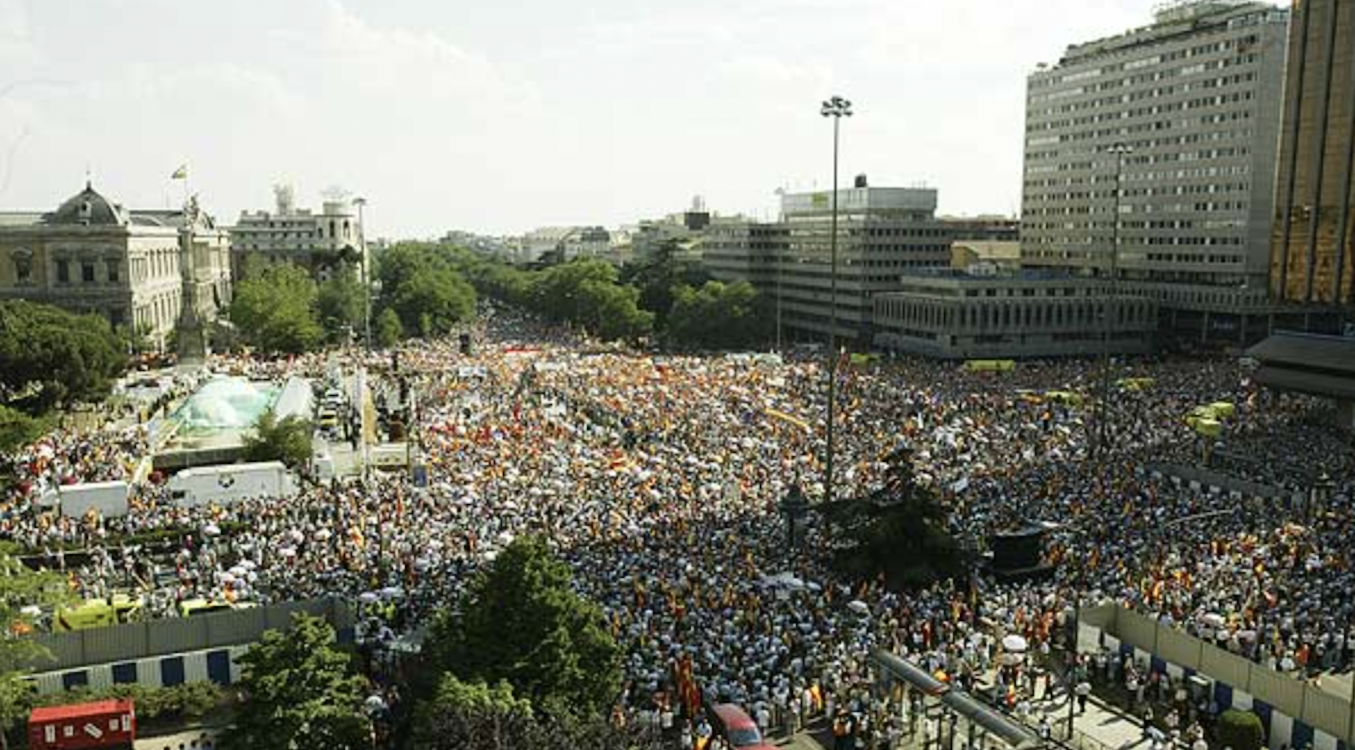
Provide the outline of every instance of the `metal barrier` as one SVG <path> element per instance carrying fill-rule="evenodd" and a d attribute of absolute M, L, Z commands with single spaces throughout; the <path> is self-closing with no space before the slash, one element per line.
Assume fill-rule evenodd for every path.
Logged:
<path fill-rule="evenodd" d="M 1348 747 L 1355 743 L 1355 734 L 1352 730 L 1352 696 L 1337 694 L 1266 667 L 1169 626 L 1164 626 L 1144 615 L 1117 605 L 1083 609 L 1083 623 L 1092 622 L 1122 643 L 1250 695 L 1272 707 L 1277 711 L 1337 738 L 1343 738 Z"/>
<path fill-rule="evenodd" d="M 253 643 L 267 630 L 286 629 L 294 613 L 304 613 L 323 618 L 340 633 L 353 627 L 357 617 L 348 602 L 335 598 L 321 598 L 190 617 L 152 620 L 64 633 L 37 635 L 33 640 L 47 651 L 46 655 L 34 658 L 28 666 L 35 671 L 75 669 L 93 665 L 134 661 L 139 659 Z"/>

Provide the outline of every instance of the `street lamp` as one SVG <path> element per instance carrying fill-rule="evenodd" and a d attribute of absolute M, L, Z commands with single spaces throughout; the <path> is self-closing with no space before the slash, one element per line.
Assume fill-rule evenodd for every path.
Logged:
<path fill-rule="evenodd" d="M 1134 152 L 1132 147 L 1122 142 L 1109 146 L 1108 153 L 1115 155 L 1114 205 L 1112 227 L 1112 240 L 1109 258 L 1109 283 L 1103 301 L 1102 370 L 1101 396 L 1098 406 L 1098 433 L 1096 443 L 1096 455 L 1104 460 L 1108 444 L 1108 405 L 1110 397 L 1111 375 L 1111 339 L 1114 296 L 1118 293 L 1118 270 L 1120 235 L 1121 180 L 1125 156 Z"/>
<path fill-rule="evenodd" d="M 364 303 L 364 332 L 367 350 L 370 355 L 372 348 L 370 305 L 370 285 L 368 252 L 365 242 L 364 208 L 367 202 L 364 197 L 357 197 L 352 202 L 357 206 L 359 215 L 358 228 L 362 267 Z"/>
<path fill-rule="evenodd" d="M 833 118 L 833 168 L 830 229 L 830 307 L 827 424 L 827 452 L 824 502 L 832 504 L 834 496 L 834 454 L 837 353 L 836 335 L 837 315 L 837 258 L 838 188 L 839 139 L 840 122 L 842 118 L 852 116 L 851 102 L 839 96 L 834 96 L 821 104 L 821 116 Z"/>

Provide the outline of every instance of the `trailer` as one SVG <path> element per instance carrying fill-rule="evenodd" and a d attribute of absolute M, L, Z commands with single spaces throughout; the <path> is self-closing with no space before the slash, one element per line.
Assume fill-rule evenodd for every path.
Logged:
<path fill-rule="evenodd" d="M 92 702 L 32 709 L 29 720 L 29 749 L 34 750 L 132 750 L 136 735 L 134 701 L 129 699 Z"/>
<path fill-rule="evenodd" d="M 57 496 L 62 515 L 76 518 L 83 517 L 92 510 L 97 511 L 100 516 L 105 518 L 125 516 L 128 512 L 129 485 L 124 481 L 111 481 L 107 482 L 85 483 L 61 486 L 57 491 Z"/>
<path fill-rule="evenodd" d="M 176 504 L 183 507 L 195 507 L 210 504 L 227 505 L 251 498 L 280 498 L 290 496 L 296 492 L 291 474 L 280 461 L 234 464 L 194 468 L 183 470 L 171 477 L 168 483 L 171 497 Z"/>

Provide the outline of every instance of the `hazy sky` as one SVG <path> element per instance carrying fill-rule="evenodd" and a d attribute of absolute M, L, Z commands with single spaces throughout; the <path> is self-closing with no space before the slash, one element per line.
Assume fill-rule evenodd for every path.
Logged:
<path fill-rule="evenodd" d="M 844 124 L 842 175 L 866 172 L 874 185 L 924 183 L 939 189 L 942 212 L 1012 212 L 1019 206 L 1024 79 L 1037 63 L 1056 61 L 1065 46 L 1149 22 L 1153 0 L 356 0 L 0 0 L 0 209 L 50 209 L 80 188 L 87 168 L 106 195 L 133 207 L 159 207 L 182 194 L 168 175 L 185 161 L 206 209 L 230 224 L 242 209 L 268 208 L 274 181 L 291 181 L 303 205 L 317 204 L 321 190 L 336 184 L 368 198 L 369 236 L 432 236 L 451 228 L 514 233 L 545 224 L 620 224 L 683 209 L 699 193 L 716 212 L 762 214 L 774 208 L 776 187 L 825 187 L 831 178 L 830 125 L 817 113 L 819 101 L 836 92 L 854 101 L 858 113 Z"/>

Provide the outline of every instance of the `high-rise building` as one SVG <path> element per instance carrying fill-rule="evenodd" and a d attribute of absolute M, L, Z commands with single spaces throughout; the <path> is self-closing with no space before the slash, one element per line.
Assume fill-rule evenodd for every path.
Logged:
<path fill-rule="evenodd" d="M 1330 304 L 1355 303 L 1355 3 L 1348 0 L 1305 0 L 1295 2 L 1289 40 L 1285 113 L 1279 165 L 1278 194 L 1274 217 L 1274 236 L 1271 271 L 1271 289 L 1276 298 L 1288 302 Z"/>
<path fill-rule="evenodd" d="M 1243 338 L 1263 332 L 1268 313 L 1267 286 L 1288 12 L 1268 4 L 1235 0 L 1194 0 L 1169 3 L 1156 13 L 1153 23 L 1115 36 L 1069 47 L 1057 65 L 1042 66 L 1028 77 L 1022 231 L 1023 266 L 1053 267 L 1107 277 L 1118 224 L 1118 275 L 1126 289 L 1157 299 L 1169 328 L 1194 330 L 1203 338 Z"/>
<path fill-rule="evenodd" d="M 106 317 L 113 326 L 140 332 L 161 343 L 183 318 L 183 305 L 190 301 L 198 307 L 190 319 L 205 322 L 215 319 L 231 301 L 231 282 L 227 236 L 207 214 L 199 210 L 195 198 L 182 210 L 132 210 L 106 198 L 87 183 L 85 188 L 50 212 L 0 212 L 0 299 L 21 299 L 59 306 L 79 313 L 95 313 Z"/>

